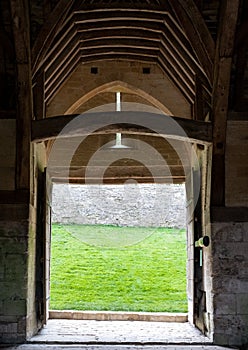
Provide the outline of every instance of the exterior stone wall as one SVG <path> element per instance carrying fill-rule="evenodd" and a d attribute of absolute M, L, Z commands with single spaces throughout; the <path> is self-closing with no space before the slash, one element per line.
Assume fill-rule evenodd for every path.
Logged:
<path fill-rule="evenodd" d="M 162 227 L 170 227 L 185 228 L 186 224 L 185 193 L 185 185 L 163 184 L 143 184 L 115 185 L 67 185 L 55 184 L 53 188 L 52 209 L 52 216 L 53 222 L 57 222 L 65 224 L 71 223 L 82 224 L 101 224 L 127 226 Z"/>

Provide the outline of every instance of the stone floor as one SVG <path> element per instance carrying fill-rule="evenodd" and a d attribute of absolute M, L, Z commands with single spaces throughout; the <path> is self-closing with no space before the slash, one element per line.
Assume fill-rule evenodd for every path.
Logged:
<path fill-rule="evenodd" d="M 116 344 L 120 343 L 149 344 L 178 344 L 182 343 L 197 344 L 209 344 L 210 342 L 209 338 L 205 337 L 199 330 L 192 326 L 187 322 L 182 323 L 170 322 L 155 322 L 133 321 L 107 321 L 85 320 L 71 320 L 51 319 L 39 334 L 33 337 L 30 341 L 35 343 L 39 342 L 44 343 L 58 342 L 63 343 L 101 343 Z"/>
<path fill-rule="evenodd" d="M 215 346 L 211 344 L 209 339 L 201 334 L 202 333 L 188 323 L 162 322 L 126 321 L 64 320 L 55 319 L 47 321 L 49 322 L 40 333 L 32 338 L 27 344 L 12 346 L 0 346 L 0 350 L 80 350 L 175 350 L 228 350 L 229 348 Z"/>

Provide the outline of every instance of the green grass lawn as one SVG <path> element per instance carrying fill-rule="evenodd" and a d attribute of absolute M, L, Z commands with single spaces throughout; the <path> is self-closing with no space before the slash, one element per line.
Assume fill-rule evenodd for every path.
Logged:
<path fill-rule="evenodd" d="M 186 235 L 184 230 L 168 229 L 164 228 L 150 229 L 145 233 L 146 228 L 102 226 L 98 225 L 53 225 L 52 230 L 51 279 L 51 290 L 50 309 L 65 310 L 92 310 L 170 312 L 187 312 L 186 279 Z"/>

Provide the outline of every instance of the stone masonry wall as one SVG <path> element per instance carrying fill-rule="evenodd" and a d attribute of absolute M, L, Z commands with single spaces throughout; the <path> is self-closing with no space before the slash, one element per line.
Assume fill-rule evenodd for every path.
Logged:
<path fill-rule="evenodd" d="M 228 121 L 227 128 L 227 135 L 226 158 L 226 206 L 232 206 L 236 207 L 239 206 L 248 206 L 248 161 L 248 140 L 247 136 L 248 132 L 248 121 Z"/>
<path fill-rule="evenodd" d="M 62 89 L 60 89 L 56 95 L 46 107 L 46 115 L 49 116 L 77 113 L 82 113 L 82 106 L 87 100 L 87 109 L 91 109 L 101 105 L 112 103 L 115 107 L 114 103 L 115 99 L 109 100 L 106 96 L 98 102 L 92 97 L 108 88 L 108 84 L 115 82 L 125 88 L 130 88 L 137 95 L 142 91 L 145 95 L 156 99 L 155 105 L 160 107 L 165 106 L 169 115 L 174 115 L 187 118 L 191 116 L 191 106 L 164 72 L 155 64 L 149 64 L 150 70 L 150 74 L 142 74 L 144 64 L 140 62 L 117 60 L 107 60 L 80 64 L 65 82 Z M 98 68 L 99 74 L 91 74 L 91 67 L 94 66 Z"/>
<path fill-rule="evenodd" d="M 248 287 L 248 223 L 231 223 L 216 223 L 212 224 L 212 269 L 213 287 L 212 291 L 214 312 L 213 311 L 215 328 L 214 331 L 214 342 L 218 344 L 224 344 L 232 346 L 237 346 L 243 344 L 248 344 L 248 334 L 247 330 L 248 320 L 248 297 L 247 293 Z"/>
<path fill-rule="evenodd" d="M 0 343 L 17 343 L 25 341 L 26 337 L 26 320 L 27 298 L 27 281 L 26 277 L 27 265 L 27 239 L 28 225 L 27 221 L 22 220 L 22 216 L 28 211 L 28 206 L 20 205 L 0 205 L 1 212 L 8 211 L 14 216 L 16 221 L 6 220 L 0 213 L 0 300 Z"/>
<path fill-rule="evenodd" d="M 153 226 L 185 228 L 186 222 L 185 195 L 185 185 L 163 184 L 143 184 L 115 185 L 67 185 L 55 184 L 53 188 L 52 211 L 52 221 L 66 224 L 70 223 L 83 224 L 101 224 L 127 226 L 142 226 L 146 227 Z"/>

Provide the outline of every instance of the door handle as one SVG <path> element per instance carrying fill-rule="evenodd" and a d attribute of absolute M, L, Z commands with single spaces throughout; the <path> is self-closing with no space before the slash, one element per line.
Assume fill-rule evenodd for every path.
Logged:
<path fill-rule="evenodd" d="M 204 247 L 208 247 L 210 243 L 210 240 L 209 236 L 204 236 L 200 238 L 196 241 L 195 242 L 195 247 L 200 247 L 200 248 Z"/>

